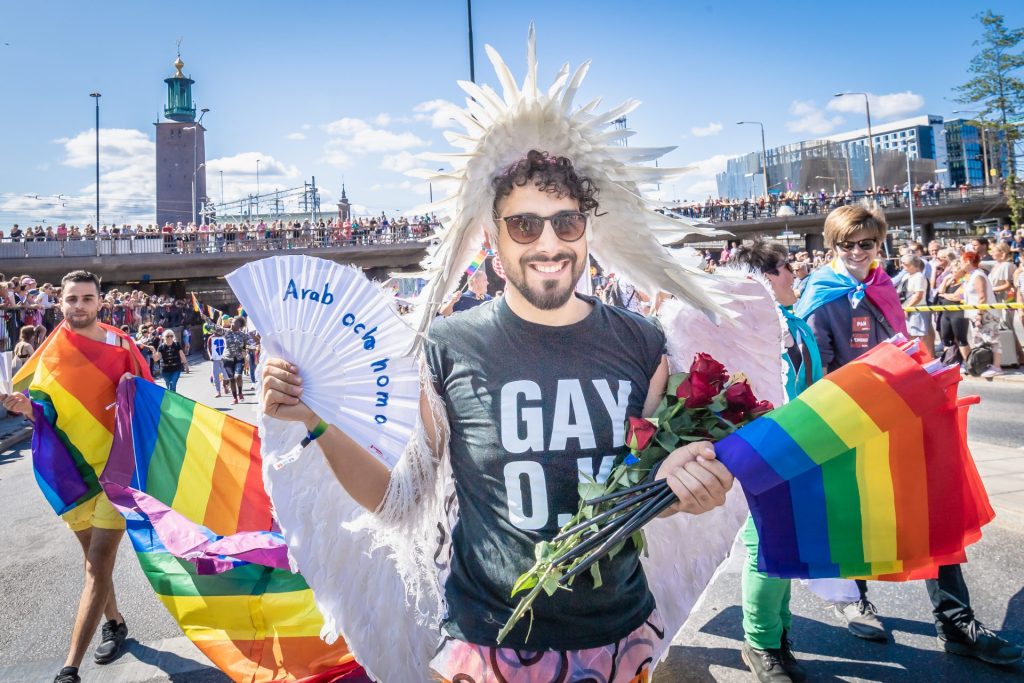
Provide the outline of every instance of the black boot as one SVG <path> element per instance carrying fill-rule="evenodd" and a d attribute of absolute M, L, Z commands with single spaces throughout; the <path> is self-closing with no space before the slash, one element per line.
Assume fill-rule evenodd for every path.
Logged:
<path fill-rule="evenodd" d="M 806 671 L 795 657 L 792 650 L 792 643 L 788 637 L 788 631 L 784 629 L 781 636 L 780 653 L 781 662 L 782 666 L 790 677 L 796 683 L 801 683 L 806 680 L 807 676 Z"/>
<path fill-rule="evenodd" d="M 760 683 L 791 683 L 792 679 L 783 666 L 780 649 L 756 649 L 745 640 L 740 654 L 743 660 Z"/>

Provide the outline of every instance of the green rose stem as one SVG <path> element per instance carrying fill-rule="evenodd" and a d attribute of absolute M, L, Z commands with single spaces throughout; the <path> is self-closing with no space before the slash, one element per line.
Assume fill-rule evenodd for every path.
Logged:
<path fill-rule="evenodd" d="M 551 576 L 554 571 L 554 567 L 549 564 L 539 578 L 536 584 L 525 597 L 522 598 L 509 618 L 497 635 L 497 642 L 499 645 L 518 622 L 531 608 L 532 604 L 539 595 L 541 591 L 545 590 L 545 581 Z M 529 631 L 527 634 L 527 641 L 529 636 Z"/>

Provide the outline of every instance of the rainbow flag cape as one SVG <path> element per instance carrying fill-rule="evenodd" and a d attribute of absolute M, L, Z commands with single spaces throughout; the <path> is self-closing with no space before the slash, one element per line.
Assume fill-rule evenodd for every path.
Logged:
<path fill-rule="evenodd" d="M 99 322 L 103 330 L 116 335 L 121 345 L 117 346 L 83 336 L 71 330 L 63 321 L 49 336 L 12 380 L 16 391 L 27 391 L 34 404 L 35 424 L 32 443 L 33 468 L 37 482 L 48 502 L 57 514 L 63 514 L 100 493 L 99 475 L 104 469 L 113 439 L 115 390 L 122 375 L 127 372 L 152 379 L 146 362 L 130 337 L 117 328 Z"/>
<path fill-rule="evenodd" d="M 965 561 L 965 547 L 981 538 L 981 527 L 993 519 L 994 514 L 966 443 L 966 408 L 977 398 L 957 399 L 959 372 L 954 366 L 932 373 L 939 364 L 934 360 L 928 369 L 907 353 L 909 346 L 885 342 L 822 379 L 787 404 L 737 430 L 716 444 L 718 457 L 742 484 L 760 539 L 758 569 L 774 576 L 797 578 L 831 577 L 900 580 L 933 576 L 938 566 Z"/>
<path fill-rule="evenodd" d="M 113 448 L 101 481 L 110 500 L 126 518 L 128 533 L 142 568 L 159 598 L 193 643 L 216 665 L 238 683 L 264 681 L 367 681 L 365 674 L 341 640 L 329 645 L 318 637 L 324 623 L 303 576 L 289 571 L 284 543 L 271 514 L 270 500 L 263 486 L 259 439 L 255 427 L 148 382 L 137 379 L 122 383 L 117 392 L 117 420 Z"/>

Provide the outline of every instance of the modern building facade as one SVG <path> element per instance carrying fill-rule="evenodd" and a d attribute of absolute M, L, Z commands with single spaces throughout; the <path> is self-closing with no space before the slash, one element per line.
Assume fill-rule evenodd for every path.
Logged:
<path fill-rule="evenodd" d="M 163 116 L 168 120 L 156 122 L 156 217 L 158 225 L 184 223 L 201 219 L 202 209 L 206 201 L 205 144 L 205 130 L 196 119 L 196 110 L 192 97 L 193 80 L 185 76 L 182 70 L 184 64 L 179 55 L 174 64 L 176 71 L 172 77 L 165 79 L 167 87 L 167 98 Z"/>
<path fill-rule="evenodd" d="M 951 185 L 956 186 L 967 184 L 978 187 L 985 185 L 986 173 L 990 184 L 997 179 L 1007 175 L 1005 135 L 1002 130 L 984 129 L 975 121 L 959 118 L 945 121 L 944 129 L 949 161 L 948 166 Z M 982 137 L 983 130 L 985 135 L 984 141 Z"/>
<path fill-rule="evenodd" d="M 861 190 L 871 186 L 871 162 L 868 147 L 867 128 L 767 149 L 767 168 L 769 192 L 797 191 L 802 192 Z M 891 187 L 906 184 L 908 156 L 910 163 L 910 173 L 914 183 L 933 181 L 949 186 L 946 136 L 943 130 L 943 120 L 941 116 L 927 115 L 873 126 L 875 181 L 878 186 Z M 761 151 L 752 153 L 729 160 L 725 171 L 716 177 L 719 196 L 729 198 L 755 197 L 763 192 Z"/>

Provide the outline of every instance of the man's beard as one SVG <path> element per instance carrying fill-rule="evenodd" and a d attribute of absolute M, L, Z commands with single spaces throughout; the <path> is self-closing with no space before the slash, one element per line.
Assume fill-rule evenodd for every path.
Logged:
<path fill-rule="evenodd" d="M 85 329 L 95 324 L 97 317 L 96 313 L 91 315 L 87 315 L 85 318 L 80 318 L 77 320 L 72 316 L 65 316 L 70 327 L 77 329 Z"/>
<path fill-rule="evenodd" d="M 575 291 L 575 286 L 582 274 L 584 263 L 578 263 L 576 254 L 568 251 L 549 258 L 539 257 L 521 258 L 519 262 L 519 269 L 506 269 L 507 280 L 523 297 L 526 301 L 539 310 L 551 310 L 559 308 L 566 303 Z M 562 289 L 563 285 L 555 280 L 545 280 L 542 284 L 540 290 L 531 289 L 526 283 L 526 276 L 528 264 L 535 261 L 544 262 L 559 261 L 568 259 L 571 275 L 569 284 Z"/>

